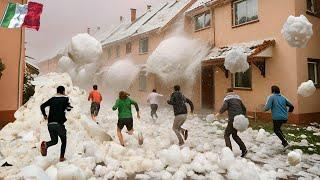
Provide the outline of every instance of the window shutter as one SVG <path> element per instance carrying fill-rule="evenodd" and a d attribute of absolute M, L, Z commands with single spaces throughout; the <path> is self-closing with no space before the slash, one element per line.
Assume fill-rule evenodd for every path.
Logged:
<path fill-rule="evenodd" d="M 313 0 L 306 0 L 307 4 L 307 10 L 309 11 L 313 11 L 311 10 L 312 2 L 311 1 Z"/>

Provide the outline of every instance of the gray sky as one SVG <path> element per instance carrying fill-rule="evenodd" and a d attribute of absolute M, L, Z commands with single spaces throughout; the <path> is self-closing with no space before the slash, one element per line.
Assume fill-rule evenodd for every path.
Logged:
<path fill-rule="evenodd" d="M 130 8 L 136 8 L 137 10 L 138 16 L 145 12 L 147 4 L 151 4 L 153 6 L 159 5 L 161 2 L 165 2 L 170 0 L 34 0 L 37 2 L 43 3 L 44 7 L 41 19 L 41 26 L 39 32 L 32 30 L 26 29 L 26 55 L 36 58 L 38 60 L 42 60 L 54 56 L 56 52 L 67 44 L 74 35 L 82 32 L 86 32 L 87 27 L 94 28 L 98 26 L 105 28 L 119 23 L 120 16 L 124 16 L 128 21 L 130 18 Z"/>

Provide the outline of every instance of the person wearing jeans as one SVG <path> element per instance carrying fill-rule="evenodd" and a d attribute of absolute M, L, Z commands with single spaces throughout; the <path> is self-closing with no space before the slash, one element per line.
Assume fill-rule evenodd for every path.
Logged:
<path fill-rule="evenodd" d="M 65 159 L 64 154 L 65 156 L 66 142 L 67 144 L 66 130 L 64 124 L 67 120 L 65 116 L 65 110 L 70 111 L 72 107 L 69 102 L 69 98 L 65 95 L 65 89 L 62 85 L 57 88 L 57 95 L 49 99 L 49 100 L 42 104 L 40 108 L 42 113 L 44 117 L 44 119 L 48 120 L 48 129 L 50 136 L 51 140 L 47 142 L 43 141 L 41 144 L 41 152 L 42 156 L 46 156 L 47 154 L 47 149 L 52 146 L 57 144 L 58 142 L 58 137 L 60 138 L 62 145 L 61 143 L 60 161 L 64 161 Z M 46 115 L 45 107 L 50 107 L 49 112 L 49 116 Z"/>
<path fill-rule="evenodd" d="M 282 96 L 280 92 L 280 88 L 277 86 L 272 86 L 271 89 L 272 95 L 268 97 L 268 99 L 264 109 L 265 111 L 269 111 L 271 109 L 273 124 L 274 131 L 281 141 L 283 146 L 284 146 L 285 150 L 289 148 L 290 146 L 285 137 L 281 129 L 282 125 L 288 121 L 288 112 L 293 112 L 294 108 L 292 104 L 286 97 Z M 288 107 L 289 109 L 286 108 Z"/>
<path fill-rule="evenodd" d="M 181 146 L 184 144 L 184 140 L 187 140 L 188 134 L 188 130 L 182 128 L 181 126 L 183 125 L 187 118 L 187 108 L 186 103 L 188 103 L 189 104 L 191 109 L 191 113 L 193 113 L 194 109 L 193 103 L 180 92 L 180 86 L 176 85 L 175 87 L 174 85 L 174 91 L 171 96 L 170 100 L 167 101 L 168 104 L 173 106 L 175 118 L 174 117 L 173 130 L 177 136 L 179 141 L 179 145 Z M 182 136 L 183 134 L 184 138 L 183 140 Z"/>
<path fill-rule="evenodd" d="M 152 89 L 154 90 L 148 95 L 147 102 L 150 103 L 151 111 L 151 116 L 153 120 L 155 116 L 156 120 L 158 118 L 157 111 L 159 103 L 159 98 L 164 96 L 162 95 L 158 93 L 157 93 L 156 89 Z"/>

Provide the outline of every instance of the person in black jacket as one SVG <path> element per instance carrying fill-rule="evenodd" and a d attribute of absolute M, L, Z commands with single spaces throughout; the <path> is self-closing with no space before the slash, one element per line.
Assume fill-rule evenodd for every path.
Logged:
<path fill-rule="evenodd" d="M 49 100 L 42 104 L 40 108 L 45 120 L 48 120 L 48 128 L 51 140 L 51 141 L 47 142 L 43 141 L 41 144 L 41 152 L 42 156 L 46 156 L 47 154 L 47 149 L 51 146 L 56 145 L 58 142 L 58 137 L 60 137 L 61 143 L 62 141 L 61 148 L 60 157 L 60 161 L 64 161 L 65 160 L 64 156 L 66 147 L 66 130 L 64 124 L 67 120 L 65 116 L 65 110 L 69 111 L 73 108 L 70 106 L 69 99 L 65 94 L 65 89 L 62 85 L 57 88 L 57 95 L 49 99 Z M 45 107 L 49 107 L 49 116 L 46 115 Z"/>
<path fill-rule="evenodd" d="M 240 96 L 234 93 L 232 88 L 228 88 L 226 97 L 224 98 L 224 102 L 219 112 L 215 115 L 218 116 L 226 111 L 228 111 L 228 116 L 229 116 L 228 120 L 228 124 L 226 128 L 224 136 L 226 145 L 228 147 L 232 150 L 232 147 L 230 139 L 230 135 L 232 135 L 232 137 L 239 146 L 242 152 L 241 157 L 245 157 L 247 153 L 247 149 L 245 145 L 237 133 L 237 130 L 233 127 L 234 117 L 238 115 L 246 115 L 246 109 L 241 100 Z"/>
<path fill-rule="evenodd" d="M 179 144 L 180 146 L 183 145 L 185 140 L 187 140 L 188 134 L 188 130 L 182 128 L 181 126 L 183 125 L 187 118 L 187 108 L 186 103 L 188 103 L 190 105 L 191 109 L 191 113 L 193 113 L 194 109 L 193 103 L 180 92 L 180 87 L 179 85 L 175 85 L 174 87 L 174 91 L 171 96 L 170 100 L 167 101 L 168 104 L 173 106 L 174 112 L 175 117 L 173 125 L 173 130 L 177 136 L 179 140 Z M 182 135 L 184 136 L 184 140 L 183 140 L 182 136 L 180 135 Z"/>

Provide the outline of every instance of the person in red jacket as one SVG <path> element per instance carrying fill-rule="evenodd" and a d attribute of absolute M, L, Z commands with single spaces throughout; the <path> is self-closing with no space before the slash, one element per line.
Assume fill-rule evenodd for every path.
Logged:
<path fill-rule="evenodd" d="M 96 121 L 96 118 L 99 112 L 100 108 L 100 104 L 102 100 L 102 97 L 99 91 L 98 92 L 98 87 L 97 85 L 93 85 L 93 89 L 90 93 L 88 99 L 88 101 L 92 100 L 90 111 L 91 109 L 91 116 L 94 121 Z"/>

